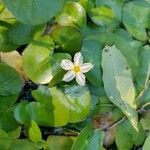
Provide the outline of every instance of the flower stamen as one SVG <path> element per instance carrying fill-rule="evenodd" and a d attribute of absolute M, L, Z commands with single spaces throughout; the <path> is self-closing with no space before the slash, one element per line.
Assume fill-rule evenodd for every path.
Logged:
<path fill-rule="evenodd" d="M 76 73 L 80 72 L 80 67 L 78 66 L 74 66 L 73 71 Z"/>

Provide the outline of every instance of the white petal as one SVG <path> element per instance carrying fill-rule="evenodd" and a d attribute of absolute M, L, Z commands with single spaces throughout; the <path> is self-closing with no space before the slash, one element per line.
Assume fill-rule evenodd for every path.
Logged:
<path fill-rule="evenodd" d="M 79 85 L 84 86 L 85 84 L 85 75 L 82 73 L 77 73 L 76 76 L 76 80 Z"/>
<path fill-rule="evenodd" d="M 65 70 L 71 70 L 73 68 L 73 64 L 70 60 L 66 59 L 63 59 L 61 63 L 61 67 Z"/>
<path fill-rule="evenodd" d="M 68 71 L 64 76 L 62 80 L 66 82 L 70 82 L 69 81 L 73 80 L 74 76 L 75 78 L 75 73 L 72 71 Z"/>
<path fill-rule="evenodd" d="M 81 53 L 79 52 L 75 54 L 74 57 L 74 64 L 77 65 L 81 65 L 83 62 L 83 57 Z"/>
<path fill-rule="evenodd" d="M 86 73 L 87 72 L 93 68 L 93 65 L 90 63 L 85 63 L 81 65 L 80 68 L 80 69 L 82 73 Z"/>

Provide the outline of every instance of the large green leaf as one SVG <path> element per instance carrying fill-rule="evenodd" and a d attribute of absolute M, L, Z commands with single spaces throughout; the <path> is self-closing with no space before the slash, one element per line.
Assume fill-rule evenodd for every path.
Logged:
<path fill-rule="evenodd" d="M 129 33 L 133 35 L 136 39 L 143 41 L 145 41 L 147 40 L 147 36 L 146 29 L 150 29 L 150 8 L 150 3 L 144 1 L 136 0 L 138 1 L 134 1 L 126 3 L 123 9 L 123 15 L 122 17 L 124 26 L 125 26 Z"/>
<path fill-rule="evenodd" d="M 87 78 L 90 82 L 92 85 L 97 86 L 101 86 L 102 82 L 101 75 L 101 64 L 100 66 L 101 58 L 101 47 L 100 43 L 94 40 L 84 40 L 82 46 L 81 53 L 83 54 L 84 60 L 85 62 L 89 62 L 94 65 L 93 69 L 87 73 Z"/>
<path fill-rule="evenodd" d="M 18 74 L 14 69 L 7 65 L 2 63 L 0 63 L 0 86 L 1 84 L 0 89 L 0 95 L 5 96 L 16 94 L 18 94 L 20 92 L 23 85 L 23 84 Z"/>
<path fill-rule="evenodd" d="M 79 29 L 83 28 L 85 26 L 86 22 L 86 14 L 84 8 L 79 3 L 73 2 L 69 2 L 65 4 L 63 9 L 62 10 L 58 15 L 56 18 L 56 20 L 58 23 L 59 24 L 63 26 L 73 26 Z"/>
<path fill-rule="evenodd" d="M 69 104 L 70 114 L 69 122 L 74 123 L 74 122 L 78 122 L 84 120 L 89 113 L 90 109 L 91 99 L 89 91 L 87 87 L 86 86 L 82 87 L 77 85 L 70 85 L 72 86 L 67 86 L 64 88 L 64 92 L 66 96 L 68 99 Z"/>
<path fill-rule="evenodd" d="M 9 0 L 3 0 L 6 6 L 13 14 L 18 20 L 24 23 L 29 24 L 35 25 L 36 24 L 41 24 L 46 22 L 56 15 L 59 12 L 63 5 L 64 1 L 65 0 L 59 0 L 55 1 L 51 0 L 42 0 L 44 1 L 38 0 L 17 0 L 13 1 Z"/>
<path fill-rule="evenodd" d="M 129 66 L 125 58 L 119 50 L 114 46 L 111 47 L 107 46 L 103 49 L 102 54 L 102 60 L 103 76 L 104 88 L 106 92 L 108 98 L 117 106 L 121 109 L 128 118 L 130 122 L 135 129 L 137 129 L 138 116 L 136 111 L 135 92 L 134 86 L 133 84 L 131 71 Z"/>

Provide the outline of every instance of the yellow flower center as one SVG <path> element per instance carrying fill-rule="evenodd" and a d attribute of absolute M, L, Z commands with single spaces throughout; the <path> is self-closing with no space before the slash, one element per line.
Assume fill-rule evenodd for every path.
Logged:
<path fill-rule="evenodd" d="M 78 66 L 74 66 L 73 71 L 76 73 L 80 72 L 80 67 Z"/>

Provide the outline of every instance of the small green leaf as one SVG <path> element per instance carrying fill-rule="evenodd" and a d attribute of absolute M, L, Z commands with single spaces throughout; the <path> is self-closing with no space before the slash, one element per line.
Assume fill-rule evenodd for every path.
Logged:
<path fill-rule="evenodd" d="M 142 125 L 143 129 L 148 130 L 150 129 L 150 113 L 146 113 L 141 119 L 140 122 Z"/>
<path fill-rule="evenodd" d="M 121 109 L 128 118 L 133 127 L 137 130 L 139 130 L 137 128 L 138 116 L 136 110 L 135 93 L 135 89 L 133 83 L 131 71 L 129 66 L 125 58 L 119 50 L 114 46 L 110 47 L 108 46 L 104 48 L 102 52 L 102 60 L 103 76 L 104 88 L 109 99 L 113 103 Z"/>
<path fill-rule="evenodd" d="M 116 135 L 116 139 L 115 139 L 118 149 L 120 150 L 124 149 L 123 150 L 131 149 L 133 146 L 134 145 L 138 146 L 143 144 L 143 143 L 145 139 L 146 133 L 143 129 L 140 123 L 139 122 L 138 127 L 139 131 L 138 132 L 130 125 L 129 121 L 126 120 L 126 121 L 121 124 L 117 127 Z"/>
<path fill-rule="evenodd" d="M 45 150 L 70 150 L 73 143 L 76 138 L 74 137 L 60 136 L 49 136 L 46 142 L 47 142 L 48 146 L 49 147 Z"/>
<path fill-rule="evenodd" d="M 86 62 L 90 62 L 94 66 L 87 74 L 87 78 L 90 82 L 92 85 L 96 86 L 100 86 L 102 85 L 101 72 L 101 63 L 100 65 L 101 59 L 101 44 L 98 42 L 94 40 L 83 40 L 82 49 L 81 47 L 81 52 L 83 55 L 85 63 Z"/>
<path fill-rule="evenodd" d="M 92 125 L 90 124 L 88 125 L 82 130 L 80 134 L 77 138 L 71 149 L 72 150 L 85 150 L 84 147 L 85 147 L 87 143 L 86 143 L 88 138 L 91 134 L 92 129 Z"/>
<path fill-rule="evenodd" d="M 23 85 L 23 81 L 22 83 L 21 79 L 16 71 L 16 70 L 9 66 L 5 64 L 1 63 L 0 64 L 0 86 L 1 84 L 0 89 L 0 95 L 3 96 L 7 96 L 17 94 L 20 92 Z"/>
<path fill-rule="evenodd" d="M 19 138 L 21 133 L 21 126 L 18 127 L 14 130 L 10 132 L 8 132 L 8 136 L 12 139 L 14 140 L 15 139 Z"/>
<path fill-rule="evenodd" d="M 34 41 L 30 44 L 28 46 L 25 50 L 23 54 L 23 66 L 26 76 L 30 79 L 36 83 L 45 84 L 49 82 L 52 78 L 51 71 L 51 67 L 49 61 L 49 55 L 53 54 L 54 44 L 52 40 L 49 36 L 43 36 L 39 39 Z"/>
<path fill-rule="evenodd" d="M 88 88 L 86 86 L 82 87 L 77 85 L 70 85 L 72 86 L 67 86 L 64 88 L 64 92 L 68 100 L 70 112 L 70 116 L 69 121 L 71 123 L 78 122 L 84 120 L 89 113 L 90 111 L 91 98 L 90 95 Z"/>
<path fill-rule="evenodd" d="M 0 129 L 0 149 L 2 150 L 6 150 L 10 147 L 11 143 L 12 142 L 10 138 L 6 132 L 4 130 Z"/>
<path fill-rule="evenodd" d="M 147 45 L 143 47 L 140 52 L 140 64 L 137 76 L 137 80 L 136 80 L 140 89 L 143 89 L 144 88 L 146 79 L 150 68 L 150 58 L 149 60 L 150 56 L 150 46 L 148 45 Z"/>
<path fill-rule="evenodd" d="M 80 29 L 84 27 L 86 23 L 86 14 L 84 8 L 79 3 L 73 2 L 69 2 L 65 4 L 63 9 L 62 10 L 58 15 L 57 17 L 56 15 L 56 19 L 57 23 L 63 26 L 72 26 L 78 28 L 76 29 Z"/>
<path fill-rule="evenodd" d="M 124 26 L 125 26 L 129 33 L 130 33 L 137 39 L 142 41 L 146 41 L 147 40 L 147 36 L 146 29 L 149 29 L 150 27 L 150 22 L 149 18 L 150 12 L 149 6 L 150 8 L 150 3 L 149 3 L 145 1 L 140 1 L 136 0 L 138 1 L 133 1 L 126 3 L 124 7 L 123 8 L 123 15 L 122 17 Z"/>
<path fill-rule="evenodd" d="M 149 150 L 150 146 L 150 133 L 146 140 L 143 146 L 143 150 Z"/>
<path fill-rule="evenodd" d="M 31 124 L 29 128 L 28 135 L 29 133 L 29 139 L 34 142 L 36 143 L 40 141 L 42 138 L 41 132 L 38 126 L 35 121 L 34 122 L 32 119 Z"/>
<path fill-rule="evenodd" d="M 6 150 L 20 150 L 20 148 L 23 150 L 37 150 L 35 144 L 30 141 L 27 139 L 17 139 L 13 141 L 9 149 Z"/>
<path fill-rule="evenodd" d="M 93 8 L 90 13 L 91 20 L 96 24 L 102 26 L 104 26 L 111 23 L 113 20 L 115 16 L 114 17 L 114 13 L 112 9 L 108 7 L 104 6 L 100 6 L 100 7 Z"/>
<path fill-rule="evenodd" d="M 60 48 L 57 50 L 60 51 L 60 50 L 66 52 L 70 54 L 74 54 L 80 50 L 82 42 L 82 38 L 81 34 L 76 28 L 69 26 L 57 26 L 56 28 L 55 26 L 50 35 L 55 42 Z"/>

